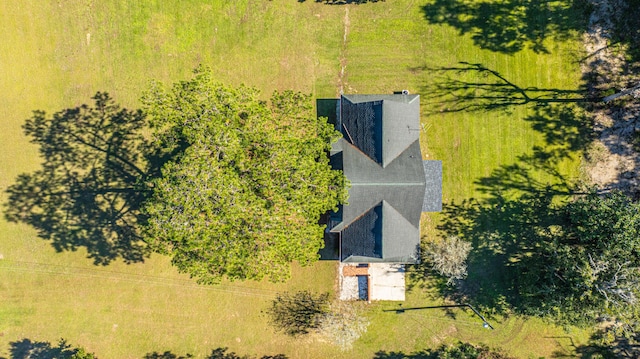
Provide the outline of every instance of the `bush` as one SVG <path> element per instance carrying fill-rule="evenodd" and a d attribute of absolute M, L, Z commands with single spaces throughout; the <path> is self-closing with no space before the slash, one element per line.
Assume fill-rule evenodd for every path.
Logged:
<path fill-rule="evenodd" d="M 296 336 L 306 334 L 315 329 L 319 328 L 321 320 L 328 312 L 328 293 L 314 294 L 309 291 L 300 291 L 293 293 L 286 292 L 277 294 L 276 298 L 271 302 L 271 307 L 267 309 L 266 313 L 269 317 L 270 323 L 275 327 L 277 331 L 281 331 L 290 336 Z"/>
<path fill-rule="evenodd" d="M 343 350 L 347 350 L 351 349 L 354 342 L 358 339 L 366 332 L 369 322 L 355 306 L 353 302 L 335 302 L 330 307 L 329 312 L 325 314 L 320 323 L 319 333 L 331 343 L 338 346 Z"/>
<path fill-rule="evenodd" d="M 471 243 L 463 241 L 457 237 L 450 237 L 440 242 L 431 244 L 427 246 L 425 255 L 426 259 L 432 266 L 433 270 L 437 272 L 448 279 L 448 285 L 454 281 L 466 278 L 467 272 L 466 260 L 471 248 Z"/>

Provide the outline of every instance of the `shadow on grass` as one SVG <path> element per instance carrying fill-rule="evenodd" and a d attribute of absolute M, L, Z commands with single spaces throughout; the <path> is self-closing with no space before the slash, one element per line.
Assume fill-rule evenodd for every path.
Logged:
<path fill-rule="evenodd" d="M 54 347 L 50 342 L 34 341 L 25 338 L 19 341 L 11 342 L 9 351 L 11 355 L 9 358 L 0 358 L 1 359 L 73 359 L 71 358 L 86 359 L 93 358 L 93 354 L 88 354 L 83 348 L 73 348 L 68 344 L 66 340 L 62 339 Z"/>
<path fill-rule="evenodd" d="M 620 341 L 627 342 L 624 344 L 620 343 L 613 346 L 605 346 L 594 344 L 590 344 L 578 347 L 576 351 L 580 358 L 585 359 L 636 359 L 640 357 L 640 345 L 636 344 L 630 344 L 624 339 Z M 560 359 L 563 356 L 553 356 Z M 570 356 L 573 358 L 576 356 Z"/>
<path fill-rule="evenodd" d="M 373 359 L 427 359 L 450 358 L 470 359 L 473 358 L 500 359 L 516 359 L 505 354 L 501 351 L 492 349 L 485 345 L 476 345 L 469 343 L 459 342 L 456 344 L 448 345 L 444 344 L 434 349 L 427 349 L 407 354 L 403 352 L 393 352 L 380 351 L 376 353 Z"/>
<path fill-rule="evenodd" d="M 616 13 L 612 18 L 614 25 L 612 36 L 613 40 L 625 45 L 627 49 L 628 61 L 631 62 L 636 62 L 640 61 L 640 14 L 638 10 L 640 7 L 640 0 L 626 0 L 626 8 L 618 8 Z"/>
<path fill-rule="evenodd" d="M 553 228 L 562 224 L 565 219 L 559 204 L 573 196 L 586 193 L 576 178 L 566 178 L 558 169 L 559 164 L 583 149 L 590 141 L 590 122 L 578 107 L 559 104 L 548 104 L 535 107 L 533 114 L 524 119 L 536 130 L 543 134 L 547 144 L 543 147 L 534 147 L 529 153 L 518 156 L 515 163 L 503 165 L 493 170 L 489 176 L 475 180 L 476 189 L 485 196 L 480 199 L 469 199 L 459 203 L 451 202 L 444 205 L 437 229 L 443 237 L 456 237 L 470 241 L 474 247 L 467 259 L 468 277 L 449 286 L 445 279 L 435 278 L 427 259 L 408 271 L 410 287 L 436 288 L 438 293 L 458 303 L 469 303 L 484 313 L 502 315 L 514 312 L 524 314 L 530 313 L 528 300 L 523 300 L 522 293 L 526 293 L 528 283 L 537 282 L 530 279 L 537 274 L 531 271 L 541 259 L 535 257 L 536 249 L 553 239 Z"/>
<path fill-rule="evenodd" d="M 411 70 L 429 71 L 432 77 L 430 84 L 421 90 L 428 95 L 427 102 L 439 113 L 503 110 L 509 112 L 514 106 L 531 105 L 542 105 L 597 102 L 602 99 L 590 97 L 585 89 L 571 90 L 550 88 L 524 87 L 511 81 L 502 74 L 479 63 L 460 62 L 457 66 L 432 68 L 415 68 Z"/>
<path fill-rule="evenodd" d="M 598 329 L 595 333 L 592 334 L 588 343 L 583 345 L 575 345 L 569 337 L 572 351 L 557 351 L 552 354 L 552 358 L 569 358 L 596 359 L 607 359 L 623 358 L 631 359 L 640 358 L 640 336 L 632 332 L 623 333 L 622 327 L 613 325 L 608 327 Z"/>
<path fill-rule="evenodd" d="M 268 355 L 263 356 L 259 357 L 247 355 L 239 355 L 234 352 L 229 351 L 227 347 L 218 347 L 220 348 L 213 349 L 210 355 L 206 356 L 205 359 L 287 359 L 288 357 L 283 354 L 277 354 L 272 356 Z M 157 352 L 147 353 L 144 357 L 144 359 L 184 359 L 193 358 L 192 354 L 187 354 L 184 356 L 180 356 L 175 354 L 170 351 L 166 351 L 162 353 Z"/>
<path fill-rule="evenodd" d="M 159 352 L 146 353 L 143 359 L 185 359 L 192 358 L 194 357 L 190 354 L 186 354 L 185 356 L 174 354 L 174 353 L 170 351 L 166 351 L 161 353 Z"/>
<path fill-rule="evenodd" d="M 559 220 L 551 204 L 554 195 L 544 189 L 535 194 L 528 194 L 512 199 L 496 196 L 487 201 L 467 201 L 460 204 L 450 204 L 445 208 L 443 224 L 438 228 L 450 236 L 454 235 L 471 240 L 474 248 L 467 259 L 469 276 L 464 280 L 459 282 L 454 294 L 446 293 L 451 296 L 458 296 L 455 300 L 469 302 L 488 314 L 508 314 L 511 310 L 521 314 L 526 312 L 520 297 L 522 281 L 528 274 L 528 263 L 535 248 L 550 239 L 543 233 Z"/>
<path fill-rule="evenodd" d="M 565 159 L 574 159 L 575 154 L 585 149 L 593 139 L 592 120 L 579 109 L 572 107 L 555 105 L 551 106 L 537 106 L 533 114 L 524 119 L 530 123 L 533 129 L 541 133 L 544 137 L 546 143 L 544 147 L 534 146 L 530 153 L 518 156 L 516 163 L 501 166 L 495 169 L 490 176 L 481 178 L 475 181 L 478 191 L 495 198 L 507 193 L 527 193 L 531 195 L 535 195 L 543 191 L 551 195 L 565 195 L 584 194 L 577 190 L 576 178 L 566 178 L 558 169 L 558 164 Z M 544 181 L 540 179 L 542 175 L 552 181 Z"/>
<path fill-rule="evenodd" d="M 497 71 L 477 63 L 460 62 L 457 66 L 434 68 L 421 67 L 411 69 L 418 71 L 428 71 L 431 81 L 421 89 L 430 115 L 446 113 L 482 112 L 489 113 L 499 111 L 510 115 L 518 107 L 525 107 L 535 112 L 524 120 L 531 123 L 533 129 L 545 136 L 546 144 L 542 153 L 540 148 L 533 148 L 535 158 L 530 158 L 550 170 L 549 161 L 545 156 L 552 156 L 558 158 L 569 157 L 571 152 L 588 149 L 585 153 L 588 165 L 604 161 L 602 157 L 611 154 L 625 154 L 626 146 L 620 142 L 620 138 L 632 143 L 640 143 L 632 138 L 637 135 L 635 121 L 620 120 L 603 130 L 601 124 L 599 132 L 610 132 L 606 140 L 594 143 L 598 133 L 594 128 L 593 118 L 586 115 L 587 111 L 605 111 L 611 118 L 624 118 L 629 115 L 614 101 L 605 103 L 603 96 L 617 90 L 612 88 L 600 89 L 587 84 L 576 90 L 522 86 L 513 82 Z M 611 188 L 623 189 L 638 199 L 640 192 L 635 187 L 636 170 L 627 170 L 608 182 Z M 590 83 L 592 74 L 587 72 L 583 77 L 584 83 Z M 525 182 L 519 187 L 530 187 Z M 504 168 L 508 171 L 514 168 Z"/>
<path fill-rule="evenodd" d="M 447 285 L 446 279 L 435 278 L 427 260 L 408 271 L 411 287 L 436 288 L 441 295 L 458 303 L 468 303 L 476 307 L 483 313 L 502 315 L 512 312 L 521 313 L 529 313 L 527 307 L 530 303 L 522 300 L 523 287 L 532 281 L 528 278 L 535 275 L 529 268 L 536 268 L 530 262 L 540 260 L 532 255 L 538 246 L 544 246 L 546 241 L 552 240 L 549 232 L 554 226 L 561 225 L 564 220 L 562 214 L 553 203 L 557 200 L 577 192 L 567 185 L 559 187 L 545 186 L 537 188 L 534 185 L 516 196 L 511 188 L 505 188 L 504 193 L 497 191 L 482 200 L 472 199 L 457 203 L 447 203 L 443 209 L 441 223 L 438 228 L 444 237 L 455 236 L 472 242 L 473 249 L 467 258 L 468 276 L 463 280 L 457 281 L 455 286 Z M 513 172 L 501 171 L 494 180 L 502 186 L 512 181 L 513 177 L 499 178 L 504 174 Z M 530 174 L 525 171 L 524 177 Z"/>
<path fill-rule="evenodd" d="M 323 3 L 326 5 L 343 5 L 354 4 L 358 5 L 368 3 L 384 2 L 386 0 L 313 0 L 317 3 Z M 298 2 L 305 2 L 305 0 L 298 0 Z"/>
<path fill-rule="evenodd" d="M 9 351 L 11 355 L 9 358 L 0 357 L 0 359 L 90 359 L 95 358 L 95 355 L 89 353 L 83 348 L 74 348 L 65 341 L 67 340 L 61 339 L 58 344 L 54 346 L 50 342 L 34 341 L 25 338 L 19 341 L 11 342 Z M 285 354 L 265 355 L 260 357 L 249 355 L 239 355 L 225 347 L 220 347 L 212 350 L 206 359 L 286 359 L 288 358 Z M 184 359 L 193 358 L 192 354 L 178 355 L 170 351 L 163 352 L 154 352 L 145 354 L 144 359 Z"/>
<path fill-rule="evenodd" d="M 128 263 L 143 261 L 150 251 L 141 240 L 139 229 L 145 219 L 139 209 L 149 192 L 145 187 L 149 179 L 159 174 L 163 157 L 151 149 L 141 134 L 147 122 L 143 113 L 120 108 L 106 93 L 97 93 L 93 98 L 94 104 L 61 110 L 49 117 L 43 111 L 36 111 L 23 127 L 25 133 L 39 148 L 42 159 L 42 166 L 36 171 L 19 175 L 15 183 L 7 188 L 8 201 L 5 205 L 5 218 L 10 221 L 26 223 L 34 227 L 42 239 L 49 240 L 57 251 L 74 251 L 81 247 L 85 248 L 96 265 L 105 265 L 119 257 Z"/>
<path fill-rule="evenodd" d="M 513 54 L 527 47 L 538 53 L 547 53 L 549 49 L 545 45 L 545 39 L 550 38 L 561 41 L 585 31 L 589 14 L 591 10 L 587 0 L 548 1 L 507 0 L 503 1 L 490 0 L 484 1 L 454 0 L 431 0 L 423 9 L 425 19 L 431 24 L 446 24 L 455 28 L 461 34 L 469 34 L 476 45 L 481 48 L 503 53 Z"/>
<path fill-rule="evenodd" d="M 408 354 L 400 351 L 396 352 L 397 351 L 389 351 L 391 352 L 383 351 L 377 351 L 372 359 L 436 359 L 438 358 L 437 354 L 431 354 L 426 351 L 421 351 Z"/>

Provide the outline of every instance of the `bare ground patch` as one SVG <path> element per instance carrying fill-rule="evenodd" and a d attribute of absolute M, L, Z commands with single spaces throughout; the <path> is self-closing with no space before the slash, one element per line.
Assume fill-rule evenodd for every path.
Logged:
<path fill-rule="evenodd" d="M 604 104 L 597 104 L 590 109 L 594 119 L 594 129 L 597 138 L 586 152 L 585 171 L 590 182 L 602 189 L 620 189 L 636 197 L 640 194 L 638 187 L 640 179 L 637 173 L 640 163 L 640 156 L 633 142 L 640 131 L 640 103 L 636 99 L 640 94 L 636 91 L 617 100 Z M 619 92 L 634 86 L 640 81 L 640 76 L 629 70 L 629 65 L 625 59 L 625 47 L 612 43 L 611 36 L 614 26 L 612 21 L 622 12 L 629 10 L 625 0 L 590 0 L 594 10 L 589 20 L 589 28 L 584 37 L 584 44 L 588 55 L 582 66 L 583 75 L 589 80 L 589 91 L 596 96 L 613 92 Z"/>
<path fill-rule="evenodd" d="M 344 29 L 343 33 L 343 37 L 341 53 L 340 58 L 340 70 L 337 83 L 338 85 L 338 91 L 337 95 L 339 96 L 344 93 L 344 89 L 346 84 L 346 78 L 347 58 L 346 54 L 347 50 L 347 39 L 350 29 L 349 7 L 345 5 L 345 14 L 343 20 Z"/>

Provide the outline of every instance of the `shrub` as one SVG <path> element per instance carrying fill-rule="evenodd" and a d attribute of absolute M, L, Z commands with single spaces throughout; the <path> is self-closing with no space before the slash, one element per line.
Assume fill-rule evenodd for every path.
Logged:
<path fill-rule="evenodd" d="M 277 331 L 281 331 L 290 336 L 296 336 L 309 333 L 312 330 L 319 328 L 321 320 L 328 312 L 328 293 L 314 294 L 309 291 L 300 291 L 293 293 L 286 292 L 277 294 L 276 298 L 272 302 L 266 313 L 269 317 L 270 323 L 275 327 Z"/>
<path fill-rule="evenodd" d="M 447 278 L 450 285 L 454 280 L 464 279 L 467 275 L 466 259 L 471 249 L 471 243 L 463 241 L 457 237 L 450 237 L 440 242 L 431 244 L 427 246 L 425 256 L 427 260 L 432 266 L 433 269 L 441 275 Z"/>

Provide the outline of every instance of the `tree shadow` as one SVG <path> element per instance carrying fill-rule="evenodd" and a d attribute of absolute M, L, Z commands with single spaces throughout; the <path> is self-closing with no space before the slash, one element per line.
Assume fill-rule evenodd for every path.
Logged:
<path fill-rule="evenodd" d="M 638 358 L 640 357 L 640 335 L 632 332 L 624 334 L 619 331 L 620 327 L 611 326 L 599 329 L 592 334 L 588 343 L 583 345 L 572 345 L 575 349 L 575 355 L 571 357 L 578 357 L 584 359 L 591 359 Z M 561 352 L 557 352 L 552 355 L 553 358 L 558 358 L 569 357 Z"/>
<path fill-rule="evenodd" d="M 55 346 L 48 342 L 34 341 L 25 338 L 19 341 L 11 342 L 9 351 L 11 356 L 8 358 L 0 358 L 1 359 L 51 359 L 94 358 L 95 356 L 86 352 L 85 348 L 73 348 L 65 339 L 61 339 Z M 260 356 L 260 357 L 249 355 L 239 355 L 225 347 L 220 347 L 212 350 L 206 359 L 287 359 L 287 355 L 281 354 Z M 193 358 L 192 354 L 178 355 L 170 351 L 163 352 L 152 352 L 144 355 L 143 359 L 184 359 Z"/>
<path fill-rule="evenodd" d="M 24 339 L 10 343 L 10 358 L 5 359 L 69 359 L 77 357 L 84 358 L 91 358 L 94 357 L 81 348 L 72 348 L 65 339 L 60 339 L 57 345 L 53 346 L 50 342 L 35 341 L 25 338 Z M 79 355 L 84 353 L 84 356 Z"/>
<path fill-rule="evenodd" d="M 400 351 L 396 352 L 397 351 L 389 351 L 391 352 L 383 351 L 377 351 L 372 359 L 436 359 L 438 358 L 437 354 L 433 354 L 426 351 L 421 351 L 408 354 Z"/>
<path fill-rule="evenodd" d="M 637 10 L 640 9 L 640 0 L 626 0 L 626 8 L 619 9 L 611 19 L 614 26 L 612 36 L 614 42 L 619 42 L 625 44 L 627 49 L 628 61 L 631 62 L 635 62 L 640 61 L 640 15 Z"/>
<path fill-rule="evenodd" d="M 233 352 L 228 351 L 228 348 L 224 347 L 220 347 L 212 350 L 211 354 L 206 357 L 206 359 L 257 359 L 258 357 L 254 356 L 246 355 L 241 356 Z M 259 359 L 287 359 L 288 357 L 283 354 L 277 354 L 272 356 L 270 355 L 261 356 Z"/>
<path fill-rule="evenodd" d="M 316 3 L 323 3 L 326 5 L 343 5 L 354 4 L 358 5 L 368 3 L 384 2 L 386 0 L 315 0 Z M 298 0 L 298 2 L 303 2 L 306 0 Z"/>
<path fill-rule="evenodd" d="M 593 119 L 577 109 L 572 107 L 564 106 L 537 106 L 534 114 L 524 119 L 531 124 L 533 129 L 542 134 L 545 138 L 547 147 L 553 148 L 554 156 L 555 159 L 561 159 L 569 156 L 569 152 L 572 152 L 585 149 L 594 138 L 593 131 Z M 543 157 L 539 159 L 547 159 Z"/>
<path fill-rule="evenodd" d="M 459 62 L 456 66 L 432 68 L 424 67 L 413 70 L 427 70 L 433 75 L 430 85 L 424 87 L 422 92 L 430 94 L 427 101 L 434 109 L 431 113 L 467 112 L 500 110 L 509 111 L 513 106 L 532 105 L 542 105 L 597 102 L 602 99 L 590 97 L 585 89 L 572 90 L 551 88 L 523 87 L 511 81 L 497 71 L 491 69 L 480 63 Z"/>
<path fill-rule="evenodd" d="M 523 313 L 523 304 L 520 297 L 518 287 L 528 266 L 529 257 L 536 247 L 543 244 L 548 238 L 545 231 L 561 220 L 551 203 L 558 194 L 544 187 L 513 197 L 497 192 L 486 199 L 469 199 L 459 203 L 451 202 L 443 206 L 440 223 L 437 228 L 444 237 L 454 236 L 472 242 L 473 249 L 467 258 L 467 278 L 455 281 L 453 285 L 448 285 L 446 280 L 436 277 L 427 262 L 414 266 L 409 272 L 409 291 L 415 287 L 420 288 L 436 289 L 439 295 L 458 303 L 468 303 L 488 315 L 506 315 L 512 312 Z"/>
<path fill-rule="evenodd" d="M 436 348 L 426 349 L 412 353 L 379 351 L 375 353 L 374 359 L 427 359 L 450 358 L 469 358 L 514 359 L 500 350 L 492 349 L 485 345 L 476 345 L 464 342 L 457 342 L 459 343 L 449 345 L 443 344 Z"/>
<path fill-rule="evenodd" d="M 544 136 L 546 146 L 534 146 L 530 152 L 518 156 L 516 162 L 500 166 L 494 169 L 489 176 L 478 178 L 474 183 L 482 198 L 468 199 L 459 203 L 449 202 L 444 205 L 437 228 L 442 237 L 457 237 L 472 242 L 473 248 L 467 259 L 468 277 L 448 286 L 445 280 L 435 279 L 427 260 L 408 271 L 410 287 L 435 288 L 439 294 L 458 303 L 469 303 L 485 313 L 497 315 L 505 315 L 511 313 L 530 314 L 531 300 L 521 297 L 525 287 L 536 274 L 532 268 L 537 268 L 544 259 L 535 257 L 536 250 L 553 239 L 553 229 L 566 221 L 559 204 L 573 196 L 588 193 L 577 178 L 568 178 L 558 170 L 560 163 L 571 158 L 573 154 L 585 148 L 591 140 L 591 123 L 578 107 L 558 104 L 536 106 L 534 112 L 524 120 Z"/>
<path fill-rule="evenodd" d="M 588 193 L 573 179 L 566 178 L 557 171 L 557 162 L 563 159 L 566 148 L 549 152 L 536 147 L 532 154 L 518 156 L 518 163 L 497 167 L 490 176 L 478 179 L 475 183 L 479 191 L 487 195 L 481 199 L 470 199 L 458 204 L 451 202 L 444 207 L 441 222 L 437 229 L 447 236 L 455 236 L 472 241 L 473 249 L 467 259 L 468 277 L 458 282 L 456 287 L 444 289 L 442 293 L 458 301 L 470 303 L 487 313 L 503 315 L 510 313 L 530 314 L 530 301 L 522 298 L 525 286 L 532 282 L 529 277 L 537 275 L 534 270 L 542 259 L 536 257 L 537 249 L 553 240 L 553 228 L 564 224 L 565 218 L 558 203 L 564 201 L 574 195 Z M 542 173 L 548 176 L 548 181 L 539 180 Z"/>
<path fill-rule="evenodd" d="M 550 38 L 560 41 L 565 40 L 581 32 L 585 31 L 590 10 L 588 2 L 584 0 L 556 1 L 539 1 L 515 0 L 497 1 L 493 0 L 481 1 L 459 0 L 431 0 L 423 9 L 425 19 L 432 24 L 446 24 L 457 29 L 460 34 L 469 34 L 477 47 L 501 53 L 513 54 L 527 47 L 538 53 L 549 53 L 544 40 Z"/>
<path fill-rule="evenodd" d="M 457 293 L 461 300 L 470 303 L 486 313 L 503 315 L 511 312 L 522 313 L 528 312 L 521 297 L 523 281 L 527 276 L 531 255 L 537 247 L 550 240 L 546 232 L 561 219 L 551 204 L 555 196 L 551 193 L 542 191 L 533 195 L 523 195 L 513 199 L 497 196 L 488 201 L 468 201 L 457 205 L 453 203 L 447 206 L 444 222 L 439 228 L 446 233 L 455 233 L 459 236 L 471 240 L 474 248 L 467 259 L 469 276 L 458 284 Z M 461 214 L 467 222 L 462 226 L 458 225 Z"/>
<path fill-rule="evenodd" d="M 434 68 L 422 67 L 413 70 L 428 70 L 432 79 L 429 85 L 424 86 L 421 91 L 428 94 L 425 98 L 428 114 L 501 111 L 509 115 L 518 107 L 524 106 L 535 112 L 524 120 L 530 122 L 533 128 L 545 137 L 547 144 L 544 148 L 545 152 L 556 157 L 566 157 L 572 152 L 585 149 L 585 168 L 596 168 L 613 155 L 626 155 L 631 147 L 638 146 L 637 121 L 625 110 L 614 101 L 605 103 L 604 97 L 617 89 L 596 87 L 591 86 L 590 74 L 584 74 L 584 86 L 575 90 L 532 87 L 524 87 L 511 81 L 499 72 L 478 63 L 461 62 L 455 66 Z M 637 175 L 635 169 L 640 165 L 636 158 L 624 166 L 628 169 L 615 174 L 617 177 L 611 178 L 611 171 L 618 171 L 611 166 L 599 171 L 589 172 L 606 179 L 607 187 L 620 189 L 639 199 L 640 193 L 637 188 Z M 588 111 L 604 111 L 613 121 L 612 125 L 595 124 L 593 115 L 587 116 Z M 544 161 L 539 152 L 536 156 Z M 594 141 L 599 135 L 601 141 Z"/>
<path fill-rule="evenodd" d="M 147 353 L 143 358 L 144 359 L 185 359 L 192 358 L 194 357 L 190 354 L 186 354 L 185 356 L 177 355 L 170 351 L 166 351 L 162 353 L 158 352 Z"/>
<path fill-rule="evenodd" d="M 35 227 L 40 237 L 51 242 L 56 251 L 74 251 L 81 247 L 87 248 L 88 256 L 97 265 L 105 265 L 120 257 L 127 263 L 140 262 L 149 254 L 149 250 L 140 238 L 140 225 L 146 221 L 140 210 L 140 206 L 149 193 L 147 186 L 148 180 L 157 175 L 167 154 L 154 150 L 142 134 L 146 125 L 145 115 L 140 111 L 132 111 L 121 108 L 107 94 L 98 92 L 93 98 L 94 104 L 65 109 L 48 117 L 43 111 L 35 111 L 23 126 L 24 131 L 39 148 L 42 159 L 41 168 L 31 173 L 20 174 L 13 185 L 7 188 L 8 201 L 5 205 L 5 216 L 8 221 L 25 223 Z"/>

